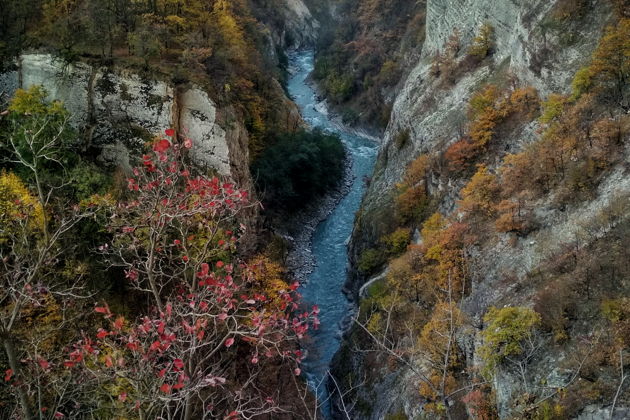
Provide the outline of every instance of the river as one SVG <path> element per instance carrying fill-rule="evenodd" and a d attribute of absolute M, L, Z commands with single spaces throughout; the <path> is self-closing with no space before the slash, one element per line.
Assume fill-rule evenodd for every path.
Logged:
<path fill-rule="evenodd" d="M 308 82 L 308 76 L 314 68 L 314 57 L 312 51 L 301 51 L 291 55 L 290 60 L 292 73 L 288 85 L 289 93 L 299 107 L 303 117 L 310 126 L 336 133 L 343 141 L 352 163 L 352 184 L 347 194 L 342 198 L 329 216 L 316 227 L 312 241 L 312 250 L 315 266 L 300 290 L 305 302 L 318 305 L 320 309 L 320 328 L 309 333 L 311 340 L 306 344 L 308 355 L 303 365 L 303 371 L 309 383 L 320 399 L 326 400 L 325 384 L 331 360 L 340 346 L 342 322 L 348 317 L 352 308 L 342 290 L 348 274 L 348 258 L 347 245 L 352 232 L 355 214 L 359 208 L 365 189 L 364 178 L 372 175 L 378 147 L 374 141 L 351 132 L 333 121 L 328 114 L 324 104 L 318 102 L 316 93 Z M 322 415 L 329 417 L 328 403 L 322 407 Z"/>

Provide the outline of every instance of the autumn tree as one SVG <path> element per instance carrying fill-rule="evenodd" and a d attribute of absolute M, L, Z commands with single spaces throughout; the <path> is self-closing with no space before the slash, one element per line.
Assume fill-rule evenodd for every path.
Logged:
<path fill-rule="evenodd" d="M 538 112 L 539 104 L 537 91 L 530 87 L 517 88 L 501 91 L 494 85 L 487 85 L 472 96 L 469 102 L 468 115 L 470 121 L 469 134 L 472 145 L 468 145 L 469 154 L 474 152 L 479 153 L 494 137 L 498 126 L 510 117 L 519 116 L 525 120 L 531 120 Z"/>
<path fill-rule="evenodd" d="M 464 316 L 453 300 L 445 302 L 439 302 L 433 309 L 431 318 L 424 326 L 418 340 L 417 346 L 424 356 L 423 360 L 427 362 L 431 372 L 428 376 L 430 381 L 421 383 L 420 393 L 430 400 L 425 409 L 438 415 L 447 411 L 449 403 L 448 398 L 458 389 L 456 376 L 461 363 L 461 356 L 455 335 L 464 323 Z"/>
<path fill-rule="evenodd" d="M 448 147 L 444 154 L 444 158 L 447 163 L 447 167 L 449 171 L 455 174 L 460 174 L 472 165 L 479 154 L 481 150 L 477 145 L 468 139 L 464 138 L 454 143 Z"/>
<path fill-rule="evenodd" d="M 494 37 L 494 28 L 488 23 L 484 23 L 480 28 L 477 36 L 473 40 L 468 52 L 469 55 L 481 60 L 491 54 L 494 46 L 493 35 Z"/>
<path fill-rule="evenodd" d="M 431 159 L 429 155 L 423 154 L 411 162 L 408 167 L 401 183 L 397 184 L 396 210 L 397 216 L 402 223 L 407 223 L 418 219 L 425 208 L 427 207 L 429 199 L 427 189 L 427 181 L 431 163 Z"/>
<path fill-rule="evenodd" d="M 527 191 L 523 191 L 514 198 L 506 199 L 499 202 L 496 206 L 496 211 L 498 216 L 495 222 L 495 226 L 498 232 L 504 232 L 502 233 L 513 232 L 523 234 L 527 232 L 531 229 L 530 212 L 532 210 L 527 206 L 528 198 Z"/>
<path fill-rule="evenodd" d="M 432 293 L 433 291 L 431 283 L 426 281 L 427 279 L 423 274 L 422 256 L 417 249 L 412 249 L 404 254 L 392 260 L 389 265 L 389 271 L 387 275 L 387 281 L 395 292 L 403 298 L 413 302 L 431 302 L 433 299 Z"/>
<path fill-rule="evenodd" d="M 144 155 L 141 166 L 134 169 L 133 174 L 127 181 L 130 193 L 135 195 L 134 199 L 113 209 L 109 228 L 115 237 L 112 243 L 100 249 L 114 266 L 121 266 L 138 289 L 149 293 L 158 309 L 164 310 L 162 296 L 177 285 L 184 286 L 191 294 L 198 289 L 198 277 L 193 274 L 199 270 L 199 264 L 218 260 L 235 246 L 237 226 L 231 226 L 237 212 L 247 205 L 248 194 L 228 182 L 223 182 L 217 178 L 209 178 L 198 173 L 186 162 L 184 151 L 193 146 L 191 139 L 183 139 L 179 144 L 173 136 L 170 140 L 163 138 L 155 140 L 152 153 Z M 174 131 L 168 130 L 169 135 L 174 136 Z"/>
<path fill-rule="evenodd" d="M 0 338 L 8 361 L 9 369 L 5 379 L 11 384 L 11 390 L 20 408 L 14 412 L 31 419 L 40 410 L 43 399 L 36 396 L 43 388 L 35 381 L 40 377 L 29 372 L 29 364 L 46 365 L 50 354 L 54 352 L 54 340 L 60 338 L 72 319 L 68 311 L 82 297 L 86 297 L 84 269 L 72 265 L 71 250 L 74 246 L 65 244 L 70 231 L 82 221 L 94 215 L 93 209 L 60 198 L 55 195 L 64 185 L 49 182 L 51 171 L 64 171 L 66 147 L 70 138 L 67 125 L 69 116 L 60 103 L 50 103 L 45 100 L 46 94 L 40 87 L 34 87 L 27 91 L 19 90 L 8 108 L 8 132 L 2 135 L 3 156 L 14 169 L 28 180 L 35 193 L 31 193 L 26 184 L 13 173 L 3 172 L 0 181 L 2 215 L 3 222 L 0 228 L 0 268 L 2 283 L 0 298 Z"/>
<path fill-rule="evenodd" d="M 99 333 L 103 345 L 131 351 L 128 369 L 143 372 L 130 386 L 136 397 L 129 394 L 130 408 L 138 401 L 149 416 L 170 414 L 184 418 L 212 418 L 223 412 L 247 416 L 276 410 L 274 395 L 263 398 L 253 388 L 259 360 L 276 357 L 300 363 L 301 354 L 289 343 L 304 336 L 312 313 L 296 314 L 298 306 L 294 292 L 297 286 L 280 282 L 270 262 L 262 260 L 251 268 L 241 263 L 226 261 L 233 253 L 238 234 L 230 226 L 234 217 L 247 203 L 247 194 L 230 183 L 194 174 L 181 155 L 191 144 L 189 139 L 178 142 L 172 137 L 157 140 L 150 155 L 144 155 L 142 165 L 127 182 L 134 199 L 114 210 L 111 227 L 115 231 L 113 244 L 102 248 L 113 263 L 124 267 L 131 285 L 150 294 L 156 308 L 156 315 L 137 321 L 136 327 L 123 336 L 120 318 L 113 322 L 107 333 Z M 251 355 L 248 360 L 250 375 L 237 392 L 226 386 L 228 366 L 236 360 L 227 354 L 232 346 L 236 349 L 248 348 Z M 112 377 L 104 371 L 113 365 L 106 361 L 101 381 Z M 159 404 L 152 400 L 156 392 L 163 394 Z M 110 317 L 107 307 L 101 310 Z"/>
<path fill-rule="evenodd" d="M 487 85 L 473 96 L 469 103 L 468 115 L 471 122 L 469 130 L 470 137 L 477 148 L 483 147 L 492 139 L 496 125 L 505 114 L 503 107 L 501 107 L 499 101 L 501 94 L 496 86 L 492 85 Z"/>
<path fill-rule="evenodd" d="M 608 27 L 593 56 L 592 68 L 596 78 L 606 89 L 606 91 L 611 93 L 615 99 L 617 105 L 627 109 L 628 81 L 630 77 L 630 19 L 622 19 L 614 26 Z"/>
<path fill-rule="evenodd" d="M 19 89 L 9 105 L 9 132 L 2 137 L 2 147 L 8 154 L 7 160 L 26 172 L 33 180 L 40 205 L 45 207 L 51 198 L 50 190 L 52 186 L 48 185 L 45 175 L 50 166 L 63 166 L 63 160 L 64 148 L 70 140 L 69 131 L 69 123 L 70 115 L 59 102 L 48 103 L 46 99 L 47 93 L 41 86 L 32 86 L 28 91 Z M 44 235 L 48 239 L 48 219 L 44 223 Z"/>
<path fill-rule="evenodd" d="M 462 199 L 459 203 L 461 210 L 468 213 L 471 218 L 479 217 L 483 218 L 492 216 L 495 211 L 495 202 L 498 197 L 500 187 L 496 176 L 489 171 L 485 165 L 479 165 L 477 171 L 473 176 L 468 184 L 462 189 L 461 194 Z"/>

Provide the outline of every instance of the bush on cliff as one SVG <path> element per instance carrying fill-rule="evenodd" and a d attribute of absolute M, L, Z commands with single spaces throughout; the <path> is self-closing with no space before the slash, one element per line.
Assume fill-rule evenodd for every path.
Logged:
<path fill-rule="evenodd" d="M 301 208 L 315 198 L 336 187 L 343 176 L 345 153 L 343 145 L 338 137 L 316 130 L 311 132 L 304 131 L 284 135 L 279 138 L 275 145 L 266 150 L 253 164 L 252 170 L 257 186 L 265 204 L 271 206 L 275 209 L 290 210 Z"/>

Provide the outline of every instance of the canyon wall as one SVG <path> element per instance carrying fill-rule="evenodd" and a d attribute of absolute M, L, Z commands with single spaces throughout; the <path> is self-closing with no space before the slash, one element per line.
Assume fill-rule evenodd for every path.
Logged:
<path fill-rule="evenodd" d="M 586 13 L 560 18 L 557 10 L 569 1 L 523 0 L 490 1 L 480 0 L 427 0 L 426 5 L 426 36 L 419 59 L 404 82 L 395 102 L 388 127 L 381 146 L 377 166 L 356 222 L 350 252 L 355 269 L 347 285 L 361 305 L 358 293 L 360 287 L 373 279 L 382 282 L 383 274 L 367 276 L 357 269 L 367 248 L 381 246 L 383 237 L 397 227 L 394 199 L 409 163 L 422 154 L 442 155 L 447 148 L 464 137 L 469 123 L 467 111 L 470 98 L 487 84 L 534 87 L 543 100 L 551 94 L 570 94 L 573 78 L 578 70 L 588 64 L 613 14 L 611 2 L 601 0 L 582 2 Z M 552 204 L 554 196 L 543 197 L 533 205 L 540 224 L 533 232 L 521 236 L 502 234 L 488 242 L 475 245 L 471 251 L 470 293 L 462 302 L 462 307 L 472 326 L 458 333 L 458 344 L 466 356 L 468 368 L 474 371 L 481 368 L 479 351 L 484 312 L 497 305 L 532 307 L 544 285 L 523 285 L 543 263 L 553 259 L 578 240 L 585 247 L 603 240 L 628 219 L 628 213 L 612 224 L 599 225 L 602 215 L 611 212 L 630 196 L 626 167 L 620 165 L 605 172 L 592 198 L 560 209 Z M 350 418 L 416 418 L 426 414 L 421 407 L 425 404 L 418 391 L 422 382 L 416 373 L 428 367 L 420 356 L 410 356 L 410 366 L 397 362 L 393 354 L 381 358 L 354 350 L 362 344 L 359 327 L 347 333 L 345 342 L 335 361 L 334 371 L 354 397 L 345 402 Z M 453 34 L 457 34 L 461 45 L 455 64 L 465 68 L 466 51 L 484 23 L 494 29 L 492 55 L 477 65 L 470 65 L 448 84 L 434 76 L 436 55 L 444 53 Z M 545 347 L 544 355 L 535 359 L 529 367 L 533 383 L 543 383 L 551 389 L 561 389 L 573 382 L 576 371 L 559 367 L 571 356 L 569 346 L 562 348 Z M 498 168 L 506 154 L 519 152 L 538 139 L 544 127 L 535 119 L 501 134 L 483 160 L 491 171 Z M 460 191 L 469 180 L 445 175 L 446 169 L 427 174 L 426 190 L 435 199 L 435 210 L 458 220 L 462 215 L 459 209 Z M 513 401 L 528 391 L 516 373 L 504 369 L 494 376 L 493 388 L 499 416 L 506 419 L 515 414 Z M 601 418 L 611 414 L 605 404 L 586 407 L 579 418 Z M 421 246 L 420 225 L 416 225 L 414 241 Z M 626 408 L 618 408 L 613 418 L 623 418 Z M 626 148 L 624 160 L 630 162 L 630 151 Z M 337 411 L 339 419 L 347 414 Z"/>
<path fill-rule="evenodd" d="M 18 61 L 17 70 L 4 75 L 2 88 L 10 97 L 15 89 L 40 85 L 48 92 L 49 98 L 63 102 L 71 115 L 71 124 L 84 133 L 86 146 L 96 146 L 102 149 L 100 158 L 108 163 L 129 167 L 129 153 L 140 151 L 144 142 L 170 128 L 178 128 L 180 132 L 194 139 L 192 151 L 195 162 L 199 165 L 215 169 L 221 175 L 228 176 L 233 173 L 244 174 L 244 169 L 240 166 L 248 164 L 246 133 L 236 125 L 225 129 L 219 124 L 218 115 L 221 111 L 207 94 L 198 86 L 176 88 L 163 81 L 144 78 L 137 74 L 122 70 L 93 67 L 85 63 L 67 64 L 49 54 L 23 54 Z M 239 136 L 245 136 L 245 140 L 239 140 Z"/>
<path fill-rule="evenodd" d="M 458 140 L 466 118 L 465 111 L 470 97 L 483 85 L 506 75 L 513 76 L 523 85 L 532 85 L 543 97 L 553 92 L 564 93 L 569 91 L 576 71 L 588 62 L 610 14 L 610 8 L 600 1 L 578 27 L 572 28 L 574 40 L 568 46 L 562 31 L 545 29 L 550 11 L 556 2 L 532 0 L 523 1 L 429 0 L 427 4 L 426 40 L 423 48 L 422 57 L 412 70 L 395 102 L 390 123 L 384 138 L 378 167 L 366 199 L 365 207 L 369 210 L 398 182 L 407 164 L 419 154 Z M 443 50 L 448 39 L 457 29 L 460 33 L 462 45 L 466 46 L 484 23 L 489 23 L 494 29 L 496 46 L 490 62 L 466 74 L 452 86 L 444 88 L 429 75 L 435 51 Z M 409 129 L 411 143 L 403 149 L 396 148 L 393 141 L 397 134 Z M 511 139 L 506 146 L 515 149 L 528 139 Z"/>

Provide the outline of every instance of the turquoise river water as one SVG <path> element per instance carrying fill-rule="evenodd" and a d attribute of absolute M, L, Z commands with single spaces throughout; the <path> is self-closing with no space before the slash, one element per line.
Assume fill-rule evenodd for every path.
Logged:
<path fill-rule="evenodd" d="M 314 270 L 300 290 L 305 302 L 318 305 L 320 309 L 320 328 L 310 333 L 311 339 L 307 345 L 308 355 L 304 363 L 303 370 L 312 388 L 316 389 L 318 397 L 326 399 L 325 383 L 330 363 L 340 344 L 342 321 L 348 317 L 351 307 L 342 289 L 347 277 L 348 263 L 347 245 L 352 231 L 355 215 L 360 205 L 364 191 L 364 178 L 372 175 L 378 145 L 370 139 L 352 133 L 335 123 L 330 119 L 324 106 L 318 103 L 316 93 L 308 82 L 308 76 L 313 69 L 314 61 L 313 51 L 302 51 L 290 55 L 292 74 L 288 86 L 289 93 L 300 108 L 303 118 L 312 126 L 338 134 L 342 140 L 351 159 L 353 180 L 349 192 L 338 204 L 326 220 L 319 224 L 313 236 L 312 249 L 315 265 Z M 328 417 L 328 406 L 326 403 L 322 409 L 323 414 Z"/>

